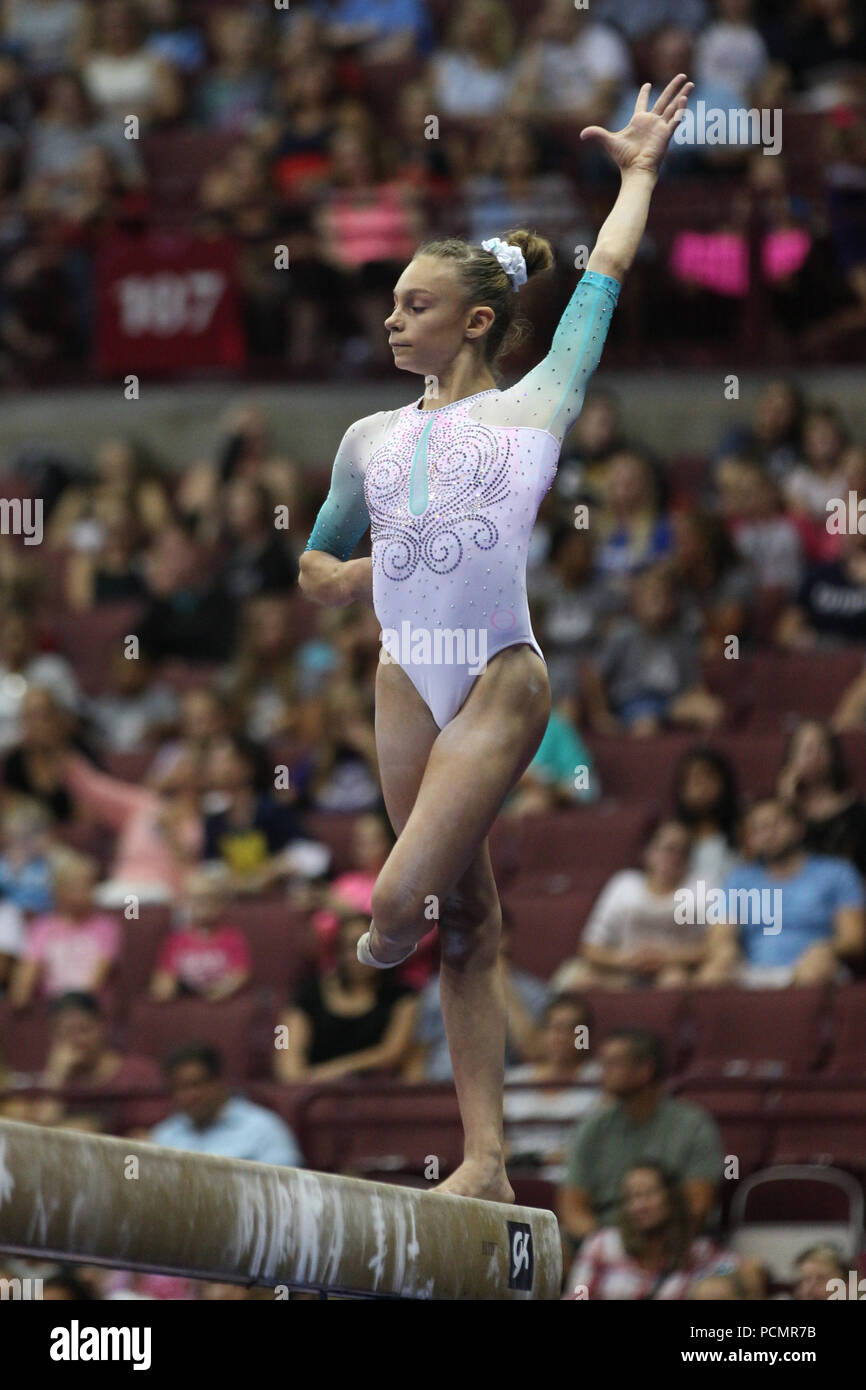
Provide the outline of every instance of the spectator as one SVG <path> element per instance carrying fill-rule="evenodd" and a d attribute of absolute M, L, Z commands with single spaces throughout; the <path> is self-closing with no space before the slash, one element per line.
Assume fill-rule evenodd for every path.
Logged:
<path fill-rule="evenodd" d="M 143 752 L 175 722 L 178 710 L 177 696 L 171 687 L 155 678 L 153 665 L 147 653 L 141 653 L 134 659 L 127 657 L 124 650 L 118 647 L 110 659 L 106 689 L 96 697 L 84 701 L 84 711 L 89 720 L 99 749 L 104 752 L 125 754 Z"/>
<path fill-rule="evenodd" d="M 215 61 L 213 66 L 200 78 L 196 101 L 196 115 L 203 124 L 216 129 L 239 132 L 251 130 L 264 114 L 269 90 L 268 74 L 259 56 L 260 38 L 258 19 L 250 9 L 234 7 L 219 9 L 209 16 L 208 34 Z"/>
<path fill-rule="evenodd" d="M 539 1055 L 542 1021 L 549 996 L 547 983 L 513 965 L 514 920 L 503 905 L 499 952 L 507 1006 L 507 1027 L 505 1061 L 507 1067 L 519 1066 Z M 413 1039 L 413 1051 L 404 1073 L 406 1080 L 446 1081 L 453 1077 L 445 1025 L 441 1007 L 440 983 L 438 976 L 428 983 L 419 996 L 417 1019 Z"/>
<path fill-rule="evenodd" d="M 777 379 L 768 383 L 758 396 L 749 427 L 728 431 L 720 447 L 720 454 L 742 450 L 753 451 L 761 464 L 774 482 L 779 483 L 802 458 L 802 422 L 805 407 L 801 389 L 794 381 Z"/>
<path fill-rule="evenodd" d="M 597 561 L 600 571 L 614 583 L 623 588 L 628 578 L 672 551 L 674 535 L 670 520 L 661 513 L 658 481 L 646 456 L 634 450 L 627 450 L 610 459 L 605 471 L 603 485 L 604 501 L 598 523 L 600 534 Z"/>
<path fill-rule="evenodd" d="M 655 734 L 664 726 L 686 725 L 709 729 L 719 726 L 725 714 L 721 699 L 709 693 L 701 684 L 693 621 L 682 610 L 671 567 L 657 566 L 636 577 L 632 585 L 631 616 L 615 623 L 596 663 L 585 668 L 585 690 L 588 712 L 597 733 L 616 734 L 624 728 L 637 738 Z"/>
<path fill-rule="evenodd" d="M 782 612 L 775 629 L 775 640 L 781 647 L 796 650 L 808 650 L 861 643 L 866 639 L 866 535 L 852 531 L 843 538 L 840 559 L 829 563 L 814 564 L 808 569 L 794 603 Z"/>
<path fill-rule="evenodd" d="M 357 942 L 371 923 L 367 914 L 356 914 L 342 921 L 337 944 L 337 961 L 334 970 L 309 975 L 300 985 L 291 1006 L 281 1014 L 280 1022 L 288 1031 L 290 1046 L 276 1049 L 275 1072 L 278 1080 L 288 1083 L 304 1080 L 331 1080 L 372 1071 L 398 1073 L 410 1047 L 416 1008 L 413 992 L 392 978 L 391 972 L 378 972 L 357 962 Z"/>
<path fill-rule="evenodd" d="M 729 536 L 720 517 L 706 510 L 693 508 L 677 512 L 674 519 L 675 538 L 673 564 L 678 589 L 700 614 L 703 626 L 702 651 L 706 657 L 722 657 L 727 650 L 726 643 L 731 635 L 744 639 L 750 618 L 754 589 L 753 577 Z"/>
<path fill-rule="evenodd" d="M 222 860 L 229 870 L 231 890 L 237 892 L 259 892 L 271 886 L 284 876 L 294 872 L 315 877 L 326 869 L 329 856 L 323 846 L 306 839 L 290 802 L 265 791 L 257 752 L 240 736 L 232 735 L 215 741 L 209 753 L 205 774 L 212 808 L 205 814 L 203 853 L 205 860 Z"/>
<path fill-rule="evenodd" d="M 93 909 L 98 866 L 85 856 L 67 854 L 57 865 L 54 877 L 55 907 L 50 914 L 36 917 L 29 927 L 23 955 L 12 980 L 10 995 L 14 1007 L 23 1008 L 31 1003 L 38 987 L 43 998 L 54 999 L 74 991 L 98 995 L 106 984 L 120 954 L 120 935 L 117 920 Z"/>
<path fill-rule="evenodd" d="M 600 1103 L 602 1094 L 598 1086 L 601 1066 L 588 1057 L 584 1041 L 591 1028 L 590 1013 L 577 997 L 562 994 L 549 999 L 540 1028 L 537 1060 L 507 1068 L 505 1075 L 504 1108 L 505 1140 L 509 1163 L 521 1167 L 533 1166 L 539 1169 L 539 1177 L 559 1184 L 565 1177 L 564 1161 L 568 1135 L 574 1123 Z"/>
<path fill-rule="evenodd" d="M 145 47 L 159 59 L 163 60 L 181 74 L 195 74 L 204 66 L 207 56 L 207 51 L 204 36 L 199 26 L 191 21 L 186 0 L 145 0 L 145 8 L 148 30 Z"/>
<path fill-rule="evenodd" d="M 720 459 L 716 471 L 720 513 L 726 524 L 737 550 L 750 567 L 758 590 L 786 590 L 790 595 L 797 591 L 802 581 L 804 569 L 804 557 L 798 529 L 789 515 L 784 512 L 779 487 L 756 460 L 745 455 L 730 454 Z"/>
<path fill-rule="evenodd" d="M 846 495 L 846 480 L 843 463 L 843 454 L 849 438 L 838 408 L 827 401 L 812 407 L 806 414 L 803 429 L 804 461 L 790 471 L 784 480 L 783 487 L 789 507 L 795 515 L 818 524 L 822 529 L 826 527 L 828 501 Z"/>
<path fill-rule="evenodd" d="M 682 755 L 675 772 L 674 811 L 676 820 L 689 828 L 692 837 L 687 873 L 689 882 L 703 881 L 708 888 L 720 887 L 740 861 L 736 841 L 736 830 L 739 817 L 738 797 L 735 772 L 729 758 L 714 748 L 697 746 Z"/>
<path fill-rule="evenodd" d="M 542 170 L 540 140 L 523 120 L 504 118 L 494 124 L 486 138 L 485 147 L 479 161 L 480 171 L 472 173 L 462 181 L 461 191 L 468 221 L 468 240 L 479 244 L 495 235 L 503 227 L 531 224 L 542 227 L 566 265 L 574 263 L 575 243 L 590 241 L 590 236 L 576 199 L 573 182 L 559 170 L 547 171 Z"/>
<path fill-rule="evenodd" d="M 611 392 L 591 388 L 580 414 L 565 437 L 555 484 L 557 490 L 566 500 L 573 501 L 584 493 L 592 495 L 596 500 L 604 500 L 604 482 L 611 457 L 628 452 L 626 439 L 623 431 L 621 407 L 618 398 Z"/>
<path fill-rule="evenodd" d="M 748 1289 L 745 1279 L 736 1270 L 729 1273 L 722 1272 L 709 1274 L 698 1278 L 692 1285 L 688 1297 L 694 1301 L 739 1301 L 755 1299 L 758 1295 Z"/>
<path fill-rule="evenodd" d="M 106 149 L 116 160 L 126 180 L 132 184 L 141 178 L 141 164 L 133 141 L 124 139 L 121 125 L 99 120 L 80 75 L 72 72 L 59 72 L 48 84 L 43 108 L 29 129 L 24 162 L 24 179 L 30 189 L 38 185 L 43 198 L 60 213 L 67 208 L 77 195 L 72 176 L 85 154 L 95 146 Z"/>
<path fill-rule="evenodd" d="M 804 847 L 811 854 L 845 859 L 854 865 L 861 877 L 866 875 L 866 801 L 852 789 L 841 746 L 836 736 L 819 720 L 804 720 L 790 737 L 783 759 L 777 786 L 781 798 L 796 805 L 804 817 L 806 829 Z"/>
<path fill-rule="evenodd" d="M 34 684 L 27 690 L 21 705 L 22 735 L 19 745 L 10 751 L 3 762 L 2 780 L 7 791 L 21 794 L 40 804 L 57 823 L 66 823 L 72 818 L 72 802 L 63 780 L 63 759 L 68 736 L 68 714 L 59 705 L 50 689 Z"/>
<path fill-rule="evenodd" d="M 50 856 L 49 815 L 39 803 L 25 798 L 15 798 L 8 801 L 0 816 L 0 895 L 20 912 L 31 914 L 44 914 L 52 909 L 54 900 L 53 887 L 54 871 Z"/>
<path fill-rule="evenodd" d="M 320 727 L 315 731 L 316 761 L 307 792 L 313 809 L 354 813 L 380 808 L 381 795 L 377 779 L 378 768 L 374 732 L 367 708 L 368 702 L 356 690 L 342 681 L 333 681 L 327 689 L 319 707 Z"/>
<path fill-rule="evenodd" d="M 288 202 L 297 202 L 318 196 L 325 187 L 330 167 L 330 145 L 338 117 L 335 63 L 329 54 L 315 51 L 303 60 L 284 58 L 274 95 L 275 117 L 274 128 L 269 138 L 273 177 L 277 188 Z M 425 115 L 430 109 L 429 103 L 424 106 Z"/>
<path fill-rule="evenodd" d="M 430 65 L 436 111 L 446 116 L 488 116 L 498 114 L 506 104 L 513 82 L 514 29 L 510 10 L 501 0 L 468 0 L 455 13 L 443 46 L 434 54 Z"/>
<path fill-rule="evenodd" d="M 139 625 L 140 646 L 155 659 L 174 657 L 195 664 L 225 660 L 230 656 L 234 639 L 236 615 L 233 605 L 219 582 L 211 582 L 202 572 L 205 557 L 200 548 L 182 525 L 174 523 L 159 535 L 145 558 L 146 579 L 150 601 Z"/>
<path fill-rule="evenodd" d="M 705 931 L 701 926 L 682 922 L 676 892 L 687 884 L 691 838 L 687 826 L 675 821 L 664 822 L 653 832 L 646 845 L 643 870 L 628 869 L 617 872 L 603 888 L 585 923 L 578 958 L 559 967 L 551 986 L 560 992 L 595 984 L 610 988 L 626 988 L 642 985 L 661 987 L 682 987 L 699 974 L 706 957 Z"/>
<path fill-rule="evenodd" d="M 237 477 L 226 486 L 224 517 L 227 548 L 222 574 L 225 587 L 234 600 L 242 601 L 259 594 L 286 593 L 295 585 L 297 577 L 297 566 L 286 545 L 284 531 L 278 530 L 269 492 L 263 483 Z"/>
<path fill-rule="evenodd" d="M 538 603 L 540 611 L 539 638 L 545 653 L 554 707 L 576 718 L 581 667 L 586 657 L 597 655 L 611 619 L 623 613 L 623 600 L 618 591 L 604 581 L 595 564 L 595 534 L 592 526 L 577 528 L 567 520 L 554 527 L 551 538 L 548 576 L 540 588 Z"/>
<path fill-rule="evenodd" d="M 623 1174 L 618 1223 L 595 1231 L 584 1240 L 567 1280 L 568 1297 L 607 1301 L 681 1301 L 688 1297 L 693 1280 L 711 1277 L 723 1259 L 729 1259 L 706 1236 L 694 1235 L 689 1209 L 681 1187 L 658 1162 L 639 1160 Z"/>
<path fill-rule="evenodd" d="M 866 21 L 852 0 L 819 0 L 817 5 L 802 8 L 792 29 L 783 54 L 784 61 L 790 72 L 795 90 L 809 97 L 812 109 L 820 109 L 838 96 L 840 85 L 846 75 L 853 82 L 860 81 L 866 62 Z"/>
<path fill-rule="evenodd" d="M 695 46 L 695 76 L 699 87 L 723 85 L 735 90 L 747 108 L 759 94 L 768 72 L 770 61 L 766 44 L 754 22 L 754 0 L 715 0 L 716 17 L 700 33 Z"/>
<path fill-rule="evenodd" d="M 20 910 L 13 901 L 4 898 L 0 903 L 0 998 L 4 994 L 17 969 L 25 947 L 25 931 L 23 918 Z M 1 1057 L 0 1060 L 0 1090 L 2 1090 L 4 1074 Z"/>
<path fill-rule="evenodd" d="M 338 51 L 350 49 L 365 63 L 394 62 L 429 50 L 433 42 L 433 33 L 423 0 L 313 0 L 312 12 L 322 25 L 326 42 Z"/>
<path fill-rule="evenodd" d="M 597 21 L 586 10 L 576 12 L 572 0 L 545 0 L 544 6 L 521 44 L 526 50 L 516 72 L 515 104 L 528 115 L 540 112 L 571 116 L 581 126 L 596 124 L 605 125 L 621 91 L 633 74 L 628 46 L 615 28 Z"/>
<path fill-rule="evenodd" d="M 78 692 L 75 677 L 69 663 L 59 655 L 37 653 L 35 649 L 35 622 L 32 614 L 22 609 L 14 609 L 6 612 L 0 620 L 0 749 L 8 749 L 23 736 L 27 737 L 22 720 L 27 694 L 34 689 L 46 691 L 63 710 L 72 713 L 77 708 Z"/>
<path fill-rule="evenodd" d="M 764 798 L 753 805 L 745 818 L 743 836 L 745 862 L 722 886 L 728 902 L 728 922 L 710 926 L 707 978 L 739 982 L 757 988 L 826 983 L 851 978 L 845 962 L 860 959 L 866 947 L 863 885 L 857 870 L 845 860 L 812 854 L 805 848 L 805 825 L 799 809 L 778 799 Z"/>
<path fill-rule="evenodd" d="M 227 872 L 197 869 L 186 875 L 183 905 L 184 925 L 162 941 L 151 985 L 151 997 L 160 1002 L 171 1000 L 180 995 L 199 995 L 213 1002 L 225 1000 L 243 988 L 250 978 L 252 963 L 247 939 L 241 930 L 231 925 L 226 909 Z"/>
<path fill-rule="evenodd" d="M 284 598 L 276 594 L 262 593 L 253 597 L 245 604 L 239 645 L 226 679 L 225 688 L 239 726 L 251 740 L 261 744 L 284 735 L 290 736 L 295 730 L 297 686 L 296 654 L 293 649 L 290 611 Z"/>
<path fill-rule="evenodd" d="M 693 33 L 704 27 L 708 17 L 708 8 L 706 0 L 630 0 L 626 7 L 619 0 L 599 0 L 597 19 L 616 25 L 631 42 L 639 42 L 647 38 L 661 26 L 675 23 L 683 26 Z"/>
<path fill-rule="evenodd" d="M 185 871 L 199 856 L 204 837 L 198 803 L 198 770 L 189 759 L 179 761 L 160 777 L 151 777 L 149 786 L 139 787 L 99 771 L 82 756 L 68 752 L 63 765 L 65 784 L 78 805 L 99 823 L 117 834 L 109 879 L 98 890 L 98 902 L 107 907 L 124 907 L 130 894 L 145 903 L 166 902 L 181 889 Z"/>
<path fill-rule="evenodd" d="M 596 801 L 601 795 L 600 781 L 589 749 L 566 712 L 552 709 L 543 738 L 529 765 L 506 803 L 509 815 L 526 815 Z"/>
<path fill-rule="evenodd" d="M 22 57 L 31 71 L 40 76 L 54 73 L 74 61 L 82 38 L 86 7 L 81 0 L 6 0 L 4 7 L 4 38 Z"/>
<path fill-rule="evenodd" d="M 832 720 L 832 728 L 839 733 L 854 730 L 862 730 L 866 717 L 866 669 L 857 675 L 842 694 Z"/>
<path fill-rule="evenodd" d="M 96 13 L 98 30 L 94 47 L 84 62 L 82 71 L 87 90 L 105 117 L 122 123 L 126 115 L 133 114 L 146 123 L 157 92 L 159 76 L 159 60 L 144 46 L 142 28 L 138 13 L 130 0 L 106 0 Z"/>
<path fill-rule="evenodd" d="M 158 780 L 165 774 L 171 772 L 178 762 L 186 760 L 197 768 L 203 765 L 216 741 L 229 732 L 229 712 L 226 702 L 218 691 L 211 687 L 194 687 L 185 691 L 180 700 L 180 725 L 175 738 L 167 740 L 160 748 L 150 769 L 149 776 Z"/>
<path fill-rule="evenodd" d="M 383 324 L 392 305 L 392 286 L 422 235 L 423 228 L 414 190 L 402 187 L 387 171 L 382 145 L 377 140 L 373 127 L 367 124 L 338 127 L 331 140 L 331 189 L 314 210 L 313 227 L 316 243 L 315 258 L 305 263 L 298 296 L 324 310 L 328 304 L 351 302 L 363 335 L 360 346 L 368 359 L 379 366 L 393 361 Z"/>
<path fill-rule="evenodd" d="M 823 1245 L 819 1244 L 808 1248 L 801 1252 L 793 1263 L 797 1275 L 792 1298 L 797 1301 L 828 1301 L 831 1296 L 831 1281 L 841 1279 L 847 1290 L 849 1261 L 836 1246 L 829 1244 Z"/>
<path fill-rule="evenodd" d="M 580 1122 L 576 1128 L 568 1162 L 568 1175 L 559 1197 L 560 1220 L 565 1234 L 578 1245 L 592 1232 L 615 1222 L 625 1174 L 641 1162 L 659 1165 L 681 1186 L 692 1231 L 700 1233 L 715 1201 L 722 1170 L 722 1144 L 712 1117 L 699 1107 L 664 1095 L 662 1087 L 666 1066 L 663 1044 L 654 1034 L 636 1030 L 621 1030 L 608 1034 L 601 1048 L 604 1089 L 612 1102 Z"/>
<path fill-rule="evenodd" d="M 159 1066 L 152 1059 L 118 1051 L 108 1045 L 106 1023 L 97 1000 L 91 995 L 74 992 L 55 999 L 50 1006 L 51 1032 L 46 1066 L 38 1079 L 40 1086 L 49 1091 L 74 1092 L 81 1104 L 85 1099 L 98 1106 L 108 1133 L 124 1133 L 149 1125 L 164 1113 L 164 1102 L 154 1097 L 162 1088 Z M 61 1098 L 39 1100 L 34 1118 L 41 1123 L 54 1124 L 64 1117 L 65 1103 Z M 106 1102 L 103 1097 L 125 1097 Z"/>
<path fill-rule="evenodd" d="M 164 1071 L 176 1110 L 153 1127 L 149 1136 L 152 1142 L 163 1147 L 289 1167 L 303 1167 L 303 1160 L 295 1135 L 277 1114 L 240 1096 L 231 1094 L 226 1083 L 223 1057 L 210 1045 L 192 1044 L 174 1051 L 165 1061 Z"/>
<path fill-rule="evenodd" d="M 142 538 L 160 535 L 171 524 L 171 510 L 166 483 L 144 449 L 127 437 L 108 437 L 95 449 L 94 475 L 85 482 L 73 482 L 64 489 L 50 518 L 49 535 L 51 545 L 59 549 L 71 548 L 77 552 L 99 551 L 113 542 L 113 533 L 121 513 L 136 547 Z M 123 592 L 109 597 L 128 597 Z"/>

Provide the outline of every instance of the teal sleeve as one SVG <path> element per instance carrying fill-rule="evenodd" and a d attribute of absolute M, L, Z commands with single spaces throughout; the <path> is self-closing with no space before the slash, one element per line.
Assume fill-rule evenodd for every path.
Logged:
<path fill-rule="evenodd" d="M 356 422 L 344 435 L 335 458 L 329 492 L 317 516 L 304 550 L 321 550 L 343 561 L 348 560 L 370 524 L 370 520 L 365 498 L 363 472 L 359 458 L 359 428 Z"/>
<path fill-rule="evenodd" d="M 549 351 L 543 360 L 522 379 L 518 386 L 525 407 L 532 412 L 533 422 L 552 433 L 561 441 L 580 412 L 588 383 L 599 363 L 613 312 L 619 298 L 620 284 L 614 278 L 587 270 L 577 286 L 557 326 Z"/>

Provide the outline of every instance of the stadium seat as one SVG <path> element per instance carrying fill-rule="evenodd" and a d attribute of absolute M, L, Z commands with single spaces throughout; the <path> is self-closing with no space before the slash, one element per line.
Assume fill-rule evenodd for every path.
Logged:
<path fill-rule="evenodd" d="M 833 999 L 833 1027 L 834 1047 L 827 1069 L 828 1073 L 841 1076 L 854 1075 L 866 1076 L 866 985 L 856 985 L 837 989 Z"/>
<path fill-rule="evenodd" d="M 674 772 L 679 759 L 697 741 L 697 736 L 685 733 L 666 733 L 656 737 L 638 740 L 619 736 L 611 737 L 590 736 L 589 743 L 599 776 L 604 797 L 656 799 L 665 808 L 670 807 L 673 795 Z"/>
<path fill-rule="evenodd" d="M 770 1159 L 775 1163 L 805 1163 L 832 1164 L 858 1174 L 866 1174 L 866 1090 L 862 1087 L 847 1089 L 817 1087 L 813 1090 L 800 1090 L 782 1093 L 777 1099 L 774 1117 L 777 1126 Z"/>
<path fill-rule="evenodd" d="M 689 1001 L 695 1046 L 688 1074 L 699 1076 L 771 1076 L 812 1071 L 817 1065 L 827 1044 L 827 991 L 822 985 L 772 990 L 749 990 L 730 987 L 693 991 Z"/>
<path fill-rule="evenodd" d="M 122 639 L 129 634 L 135 634 L 141 613 L 141 604 L 125 602 L 99 605 L 85 612 L 55 611 L 52 622 L 59 650 L 71 663 L 81 686 L 86 694 L 95 694 L 104 690 L 108 663 L 113 652 L 122 651 Z"/>
<path fill-rule="evenodd" d="M 591 1011 L 590 1035 L 593 1053 L 610 1033 L 623 1028 L 638 1028 L 654 1032 L 663 1040 L 668 1056 L 669 1069 L 673 1074 L 681 1068 L 685 1055 L 686 1039 L 684 1029 L 686 1014 L 686 998 L 681 990 L 617 990 L 593 989 L 581 992 Z"/>
<path fill-rule="evenodd" d="M 175 1049 L 194 1043 L 205 1043 L 216 1047 L 222 1054 L 229 1079 L 237 1081 L 252 1075 L 257 1056 L 256 1027 L 261 1015 L 260 1000 L 249 991 L 217 1004 L 188 998 L 161 1004 L 143 998 L 134 1001 L 130 1009 L 125 1033 L 128 1049 L 152 1057 L 161 1062 Z"/>
<path fill-rule="evenodd" d="M 49 1025 L 47 1008 L 42 1001 L 38 1001 L 25 1010 L 13 1010 L 7 998 L 0 999 L 0 1055 L 5 1065 L 13 1072 L 31 1075 L 41 1070 L 45 1063 L 48 1049 Z"/>
<path fill-rule="evenodd" d="M 794 1261 L 803 1250 L 813 1245 L 829 1243 L 839 1245 L 850 1259 L 856 1260 L 863 1237 L 863 1195 L 858 1183 L 847 1174 L 833 1169 L 806 1165 L 786 1165 L 770 1167 L 747 1178 L 737 1189 L 731 1205 L 729 1244 L 737 1254 L 759 1258 L 769 1269 L 774 1280 L 780 1283 L 792 1283 L 796 1276 Z"/>
<path fill-rule="evenodd" d="M 156 964 L 160 943 L 170 930 L 171 920 L 170 909 L 166 906 L 141 906 L 139 920 L 126 920 L 122 912 L 118 914 L 123 935 L 120 955 L 115 980 L 116 1019 L 122 1020 L 133 1000 L 146 995 Z"/>
<path fill-rule="evenodd" d="M 315 957 L 315 943 L 306 917 L 283 898 L 256 898 L 235 899 L 226 910 L 226 918 L 245 932 L 252 959 L 252 978 L 254 983 L 272 989 L 281 1003 L 289 998 L 299 980 Z"/>
<path fill-rule="evenodd" d="M 828 719 L 833 713 L 842 692 L 863 667 L 863 650 L 858 646 L 848 650 L 822 650 L 819 660 L 814 652 L 794 653 L 763 653 L 754 661 L 753 676 L 754 707 L 753 722 L 755 727 L 767 727 L 785 730 L 800 718 Z"/>
<path fill-rule="evenodd" d="M 298 1109 L 299 1141 L 309 1166 L 317 1170 L 359 1173 L 384 1171 L 425 1173 L 432 1159 L 436 1159 L 437 1175 L 443 1177 L 462 1160 L 462 1139 L 456 1095 L 452 1087 L 431 1084 L 411 1087 L 369 1085 L 358 1089 L 331 1086 L 309 1094 L 300 1101 Z"/>
<path fill-rule="evenodd" d="M 326 844 L 332 851 L 333 856 L 331 869 L 335 875 L 355 869 L 351 851 L 354 828 L 355 815 L 318 811 L 306 813 L 304 819 L 307 835 L 312 839 Z"/>
<path fill-rule="evenodd" d="M 514 966 L 547 980 L 561 964 L 576 952 L 586 918 L 596 896 L 594 889 L 579 889 L 564 894 L 532 895 L 509 894 L 504 900 L 515 925 L 512 953 Z"/>
<path fill-rule="evenodd" d="M 520 821 L 519 846 L 520 874 L 540 871 L 568 874 L 574 886 L 587 886 L 605 882 L 617 870 L 637 864 L 647 834 L 658 808 L 653 802 L 628 803 L 605 799 L 600 804 L 578 810 L 527 816 Z"/>

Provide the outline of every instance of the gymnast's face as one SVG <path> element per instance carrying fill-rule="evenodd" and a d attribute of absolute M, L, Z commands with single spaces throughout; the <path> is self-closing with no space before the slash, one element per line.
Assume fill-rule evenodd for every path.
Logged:
<path fill-rule="evenodd" d="M 459 284 L 454 263 L 438 257 L 421 255 L 413 259 L 402 273 L 394 289 L 394 307 L 384 324 L 397 368 L 422 375 L 441 377 L 465 347 L 476 348 L 494 320 L 494 311 L 487 306 L 467 306 Z"/>

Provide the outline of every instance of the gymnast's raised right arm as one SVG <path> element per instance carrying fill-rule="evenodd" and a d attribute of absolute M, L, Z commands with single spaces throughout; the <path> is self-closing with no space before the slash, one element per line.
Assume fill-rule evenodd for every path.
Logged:
<path fill-rule="evenodd" d="M 357 421 L 346 431 L 336 454 L 329 493 L 319 512 L 299 564 L 299 587 L 308 599 L 324 606 L 344 606 L 356 600 L 372 600 L 372 561 L 368 558 L 350 560 L 351 555 L 370 523 L 364 494 L 361 452 L 365 442 L 364 421 Z"/>

